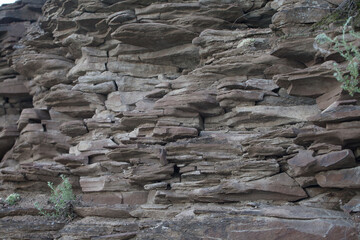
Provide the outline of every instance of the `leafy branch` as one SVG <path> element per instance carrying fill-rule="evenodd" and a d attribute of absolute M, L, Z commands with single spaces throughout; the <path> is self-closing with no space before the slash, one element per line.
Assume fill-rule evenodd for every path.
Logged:
<path fill-rule="evenodd" d="M 360 54 L 357 47 L 352 44 L 347 42 L 346 37 L 346 31 L 353 17 L 349 17 L 343 27 L 342 32 L 340 39 L 337 37 L 333 39 L 329 38 L 324 32 L 316 37 L 315 40 L 318 44 L 330 43 L 333 44 L 332 48 L 336 51 L 348 62 L 346 68 L 346 72 L 342 71 L 338 64 L 334 62 L 334 76 L 338 81 L 342 83 L 342 88 L 347 91 L 352 96 L 356 93 L 360 93 L 360 88 L 358 87 L 359 81 L 359 68 Z M 349 34 L 357 39 L 360 39 L 360 34 L 356 33 L 351 27 Z"/>

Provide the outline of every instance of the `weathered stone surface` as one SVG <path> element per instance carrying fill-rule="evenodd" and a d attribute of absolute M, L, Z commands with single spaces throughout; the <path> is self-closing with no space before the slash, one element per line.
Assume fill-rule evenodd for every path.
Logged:
<path fill-rule="evenodd" d="M 93 205 L 91 206 L 83 206 L 75 207 L 74 209 L 75 213 L 81 217 L 93 216 L 111 218 L 127 218 L 131 217 L 130 211 L 134 209 L 130 207 L 125 205 L 111 205 L 110 207 L 98 205 Z"/>
<path fill-rule="evenodd" d="M 30 2 L 25 1 L 23 2 L 19 2 L 15 4 L 9 5 L 5 5 L 1 12 L 0 13 L 0 23 L 3 24 L 14 22 L 29 21 L 35 21 L 39 17 L 39 13 L 38 12 L 41 8 L 45 1 L 41 0 L 36 0 L 38 1 Z"/>
<path fill-rule="evenodd" d="M 326 124 L 331 123 L 335 123 L 349 121 L 359 120 L 359 112 L 360 108 L 358 106 L 350 105 L 341 105 L 327 111 L 324 111 L 308 120 L 312 120 L 316 125 L 322 126 L 326 126 Z M 335 129 L 337 128 L 335 124 L 328 128 L 330 130 Z M 338 127 L 341 128 L 341 125 Z M 346 123 L 349 124 L 351 123 Z"/>
<path fill-rule="evenodd" d="M 81 58 L 77 60 L 76 65 L 69 71 L 68 76 L 71 78 L 75 78 L 79 76 L 83 75 L 88 71 L 105 71 L 106 69 L 105 64 L 107 61 L 107 52 L 96 49 L 87 47 L 83 47 L 81 50 L 82 52 L 82 56 Z"/>
<path fill-rule="evenodd" d="M 87 193 L 83 195 L 82 199 L 85 203 L 90 204 L 111 205 L 122 204 L 135 205 L 144 204 L 147 202 L 148 196 L 148 192 L 146 191 L 134 191 L 130 192 L 111 192 L 91 193 Z"/>
<path fill-rule="evenodd" d="M 184 93 L 180 92 L 180 94 L 169 94 L 164 97 L 156 102 L 154 108 L 159 109 L 165 109 L 170 107 L 188 112 L 198 112 L 202 115 L 206 116 L 217 115 L 221 114 L 224 111 L 220 107 L 214 95 L 209 92 L 203 91 L 196 94 L 192 93 Z"/>
<path fill-rule="evenodd" d="M 349 213 L 355 213 L 360 211 L 360 196 L 358 195 L 355 196 L 348 202 L 343 206 L 342 205 L 342 209 Z"/>
<path fill-rule="evenodd" d="M 332 66 L 333 62 L 325 62 L 325 63 L 293 72 L 274 76 L 274 79 L 277 85 L 287 89 L 287 91 L 290 95 L 312 97 L 317 97 L 334 89 L 338 87 L 340 84 L 333 75 L 333 71 Z"/>
<path fill-rule="evenodd" d="M 138 184 L 144 184 L 150 182 L 156 182 L 167 179 L 170 179 L 172 174 L 174 173 L 174 164 L 170 164 L 163 166 L 160 164 L 152 164 L 150 165 L 140 165 L 133 168 L 129 171 L 128 170 L 126 174 L 130 181 L 135 182 Z"/>
<path fill-rule="evenodd" d="M 287 239 L 290 237 L 294 239 L 357 239 L 357 233 L 354 226 L 349 220 L 342 220 L 344 214 L 338 211 L 322 210 L 314 208 L 298 207 L 289 207 L 280 208 L 276 207 L 272 208 L 249 209 L 237 210 L 233 208 L 225 209 L 213 209 L 210 207 L 205 207 L 201 209 L 196 209 L 189 212 L 189 216 L 179 217 L 171 221 L 167 221 L 156 227 L 151 229 L 146 229 L 136 237 L 140 239 L 147 239 L 150 233 L 153 239 L 160 237 L 173 238 L 187 238 L 191 239 L 202 238 L 241 239 Z M 232 212 L 231 216 L 224 214 L 224 212 Z M 181 229 L 188 229 L 188 231 L 181 231 Z"/>
<path fill-rule="evenodd" d="M 288 161 L 289 167 L 289 174 L 293 176 L 309 175 L 317 172 L 337 169 L 354 167 L 356 164 L 354 155 L 351 150 L 345 150 L 337 152 L 332 152 L 324 155 L 320 155 L 313 158 L 313 151 L 300 151 L 298 155 Z"/>
<path fill-rule="evenodd" d="M 29 109 L 24 109 L 21 113 L 20 117 L 18 121 L 18 130 L 21 131 L 28 123 L 32 123 L 36 122 L 39 123 L 43 120 L 47 120 L 51 119 L 49 114 L 47 110 L 43 109 L 33 109 L 27 108 Z"/>
<path fill-rule="evenodd" d="M 59 73 L 54 76 L 48 79 L 38 79 L 44 86 L 50 87 L 56 84 L 68 82 L 65 75 L 61 75 L 71 68 L 75 65 L 69 60 L 63 57 L 57 55 L 51 54 L 27 54 L 13 64 L 15 64 L 15 70 L 25 76 L 30 78 L 34 78 L 39 74 L 47 72 L 54 72 Z M 55 79 L 57 77 L 60 79 Z"/>
<path fill-rule="evenodd" d="M 289 40 L 282 42 L 279 43 L 273 50 L 271 54 L 278 57 L 282 58 L 286 58 L 306 63 L 313 60 L 315 56 L 316 52 L 317 51 L 313 48 L 314 38 L 310 37 L 312 38 L 297 38 L 293 40 Z"/>
<path fill-rule="evenodd" d="M 68 136 L 73 137 L 79 136 L 87 133 L 88 131 L 88 130 L 83 121 L 79 120 L 76 120 L 72 121 L 64 122 L 64 123 L 60 125 L 60 131 L 64 134 Z"/>
<path fill-rule="evenodd" d="M 59 233 L 63 238 L 82 239 L 80 238 L 109 239 L 113 235 L 114 239 L 128 239 L 134 237 L 139 229 L 138 223 L 133 220 L 105 218 L 97 217 L 85 217 L 66 225 Z"/>
<path fill-rule="evenodd" d="M 107 173 L 120 173 L 124 171 L 124 169 L 127 169 L 130 165 L 129 163 L 123 162 L 108 161 L 108 159 L 103 160 L 101 157 L 103 155 L 99 155 L 94 158 L 95 157 L 90 157 L 91 164 L 83 166 L 79 166 L 71 171 L 73 174 L 81 176 L 100 176 Z M 81 157 L 82 158 L 86 157 L 87 159 L 86 155 L 81 155 L 77 157 L 73 155 L 69 155 L 77 159 Z M 98 160 L 97 162 L 94 160 Z"/>
<path fill-rule="evenodd" d="M 322 172 L 315 175 L 316 179 L 318 183 L 321 187 L 348 188 L 359 188 L 360 184 L 360 180 L 359 176 L 360 172 L 360 167 L 356 167 L 354 168 L 353 168 L 337 170 Z"/>
<path fill-rule="evenodd" d="M 205 119 L 205 128 L 212 129 L 226 126 L 230 126 L 236 129 L 251 128 L 255 128 L 261 126 L 274 126 L 305 121 L 311 116 L 315 115 L 318 111 L 317 106 L 298 106 L 288 107 L 266 106 L 246 106 L 244 107 L 236 107 L 232 112 L 226 113 L 220 116 L 214 117 L 210 117 Z"/>
<path fill-rule="evenodd" d="M 329 46 L 314 44 L 314 37 L 318 32 L 315 23 L 339 5 L 339 1 L 267 0 L 240 1 L 230 0 L 159 1 L 141 0 L 96 0 L 62 1 L 25 0 L 0 7 L 0 188 L 1 200 L 15 192 L 23 196 L 19 204 L 10 208 L 0 200 L 0 214 L 3 225 L 0 230 L 0 236 L 6 239 L 306 239 L 357 239 L 358 233 L 356 197 L 359 187 L 357 181 L 360 130 L 357 95 L 349 96 L 332 74 L 335 60 L 344 72 L 347 62 Z M 82 206 L 76 200 L 72 209 L 77 213 L 77 219 L 49 227 L 38 218 L 32 202 L 39 198 L 45 203 L 49 193 L 47 182 L 61 183 L 60 174 L 67 175 Z M 341 30 L 335 23 L 323 26 L 331 37 L 340 36 Z M 356 37 L 346 33 L 346 40 L 359 47 Z M 346 203 L 345 209 L 350 215 L 327 209 L 340 209 Z M 30 229 L 27 222 L 33 222 L 37 227 Z"/>
<path fill-rule="evenodd" d="M 357 145 L 358 139 L 360 139 L 360 131 L 356 128 L 351 127 L 353 124 L 358 125 L 357 121 L 345 124 L 340 124 L 343 126 L 336 129 L 326 130 L 322 128 L 314 129 L 309 131 L 305 131 L 298 134 L 297 138 L 293 141 L 297 144 L 301 145 L 312 144 L 310 143 L 316 144 L 323 143 L 327 144 L 344 146 L 349 145 Z"/>
<path fill-rule="evenodd" d="M 105 102 L 105 104 L 106 108 L 115 112 L 128 111 L 133 109 L 136 103 L 143 99 L 145 95 L 145 93 L 141 92 L 113 92 L 108 95 L 108 99 Z"/>
<path fill-rule="evenodd" d="M 120 53 L 117 57 L 117 60 L 122 61 L 128 62 L 129 61 L 133 61 L 131 62 L 142 60 L 139 62 L 158 65 L 163 65 L 163 70 L 172 68 L 165 68 L 164 65 L 167 65 L 180 68 L 187 69 L 193 69 L 197 64 L 199 60 L 198 48 L 191 44 L 186 44 L 184 45 L 178 45 L 170 48 L 159 50 L 160 51 L 140 53 L 136 56 L 132 55 L 128 55 Z M 151 69 L 147 69 L 148 72 Z"/>
<path fill-rule="evenodd" d="M 197 189 L 190 192 L 190 195 L 194 200 L 204 202 L 231 202 L 243 200 L 266 199 L 295 201 L 307 197 L 307 195 L 299 185 L 285 173 L 281 173 L 272 177 L 270 177 L 244 183 L 233 180 L 227 181 L 215 187 Z"/>
<path fill-rule="evenodd" d="M 194 37 L 196 37 L 196 33 L 187 30 L 187 29 L 160 23 L 145 23 L 141 24 L 130 24 L 124 25 L 112 33 L 113 38 L 132 45 L 143 47 L 151 49 L 162 49 L 191 42 Z"/>
<path fill-rule="evenodd" d="M 158 137 L 165 140 L 170 140 L 182 138 L 191 137 L 197 137 L 198 135 L 198 130 L 194 128 L 180 127 L 160 126 L 162 127 L 158 127 L 154 128 L 153 132 L 153 136 L 156 137 Z"/>
<path fill-rule="evenodd" d="M 72 90 L 76 90 L 84 92 L 92 92 L 100 94 L 107 94 L 116 91 L 116 88 L 114 83 L 112 82 L 105 82 L 107 83 L 102 83 L 94 85 L 90 84 L 78 84 L 73 87 Z"/>
<path fill-rule="evenodd" d="M 203 160 L 211 162 L 216 162 L 220 159 L 225 160 L 223 161 L 236 159 L 244 153 L 240 141 L 247 137 L 245 136 L 237 135 L 231 136 L 235 139 L 228 138 L 219 134 L 214 133 L 213 137 L 209 134 L 197 139 L 185 140 L 180 140 L 176 142 L 168 144 L 166 147 L 167 153 L 167 160 L 171 163 L 182 164 L 186 163 L 197 162 Z M 219 139 L 215 138 L 219 136 Z"/>
<path fill-rule="evenodd" d="M 64 227 L 65 223 L 63 222 L 51 222 L 46 219 L 42 217 L 35 217 L 30 216 L 24 217 L 14 216 L 16 217 L 7 217 L 1 218 L 0 223 L 1 228 L 0 233 L 3 238 L 24 239 L 28 238 L 39 239 L 43 239 L 50 238 L 54 237 L 57 232 Z"/>
<path fill-rule="evenodd" d="M 74 117 L 81 117 L 85 118 L 93 115 L 97 107 L 103 110 L 104 99 L 102 96 L 94 93 L 83 93 L 79 91 L 58 90 L 56 91 L 52 91 L 44 97 L 44 102 L 48 105 L 53 107 L 56 111 L 64 113 Z"/>
<path fill-rule="evenodd" d="M 2 159 L 5 154 L 11 149 L 15 142 L 15 140 L 19 135 L 19 133 L 16 127 L 17 126 L 12 125 L 2 129 L 2 130 L 0 133 L 0 158 Z"/>
<path fill-rule="evenodd" d="M 6 96 L 4 97 L 15 96 L 19 97 L 23 96 L 27 96 L 29 95 L 29 91 L 26 87 L 23 82 L 11 80 L 9 81 L 4 80 L 6 81 L 1 82 L 0 85 L 0 96 Z"/>
<path fill-rule="evenodd" d="M 74 166 L 78 167 L 79 166 L 88 164 L 89 160 L 88 157 L 84 156 L 76 156 L 71 154 L 67 154 L 65 155 L 59 156 L 54 159 L 54 161 L 62 164 L 69 167 L 74 167 Z"/>
<path fill-rule="evenodd" d="M 280 1 L 275 1 L 271 3 L 271 6 L 276 9 L 277 9 L 277 13 L 274 14 L 272 18 L 272 26 L 275 31 L 280 31 L 284 34 L 289 35 L 293 34 L 296 35 L 300 29 L 304 31 L 308 31 L 308 24 L 310 24 L 318 22 L 324 17 L 330 13 L 332 7 L 329 2 L 324 0 L 325 1 L 309 2 L 307 5 L 300 1 L 286 1 L 288 2 Z"/>
<path fill-rule="evenodd" d="M 321 110 L 325 110 L 326 109 L 328 110 L 340 105 L 349 105 L 354 104 L 356 100 L 352 99 L 352 98 L 346 91 L 341 88 L 341 86 L 338 86 L 338 87 L 316 98 L 316 102 Z"/>
<path fill-rule="evenodd" d="M 335 189 L 330 192 L 331 191 L 323 191 L 323 193 L 319 193 L 314 195 L 313 197 L 309 190 L 308 193 L 310 198 L 308 199 L 301 200 L 299 203 L 300 205 L 305 206 L 318 208 L 322 208 L 336 210 L 340 210 L 342 207 L 343 203 L 347 202 L 353 197 L 355 193 L 353 191 L 349 190 L 341 190 Z"/>
<path fill-rule="evenodd" d="M 111 175 L 113 176 L 90 177 L 81 177 L 80 180 L 80 185 L 81 187 L 83 192 L 91 192 L 110 191 L 126 191 L 130 189 L 130 187 L 129 180 L 124 179 L 122 176 Z"/>

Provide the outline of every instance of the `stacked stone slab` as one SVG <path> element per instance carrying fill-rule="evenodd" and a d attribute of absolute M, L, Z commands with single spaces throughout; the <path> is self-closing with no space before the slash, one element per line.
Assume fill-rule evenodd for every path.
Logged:
<path fill-rule="evenodd" d="M 0 158 L 1 158 L 11 149 L 14 144 L 15 140 L 19 135 L 19 133 L 16 129 L 16 122 L 23 108 L 32 108 L 32 99 L 28 91 L 26 78 L 18 74 L 11 66 L 13 62 L 11 56 L 15 50 L 18 42 L 26 33 L 27 29 L 31 26 L 31 23 L 37 20 L 41 14 L 41 8 L 44 2 L 41 0 L 39 1 L 33 1 L 29 2 L 25 1 L 20 1 L 14 4 L 2 6 L 0 10 L 0 107 Z"/>
<path fill-rule="evenodd" d="M 357 239 L 359 228 L 357 224 L 359 197 L 359 113 L 356 97 L 350 98 L 333 76 L 332 61 L 342 61 L 332 54 L 324 56 L 313 47 L 316 32 L 310 31 L 310 25 L 319 21 L 338 5 L 338 1 L 269 1 L 265 0 L 239 1 L 179 1 L 49 0 L 42 6 L 42 17 L 38 10 L 31 20 L 14 14 L 13 9 L 20 6 L 23 11 L 34 11 L 43 3 L 23 1 L 0 8 L 0 22 L 6 25 L 4 36 L 14 34 L 12 24 L 29 20 L 26 35 L 21 34 L 1 53 L 5 60 L 0 69 L 0 95 L 4 97 L 4 110 L 0 119 L 0 158 L 1 197 L 13 192 L 19 192 L 23 198 L 18 205 L 0 207 L 0 236 L 12 239 L 221 239 Z M 45 204 L 50 191 L 46 186 L 48 181 L 59 183 L 61 174 L 67 175 L 81 201 L 72 208 L 78 216 L 72 222 L 51 221 L 39 215 L 33 204 L 36 201 Z M 29 105 L 14 108 L 14 115 L 5 109 L 13 99 L 25 99 Z M 332 33 L 341 34 L 333 28 Z"/>

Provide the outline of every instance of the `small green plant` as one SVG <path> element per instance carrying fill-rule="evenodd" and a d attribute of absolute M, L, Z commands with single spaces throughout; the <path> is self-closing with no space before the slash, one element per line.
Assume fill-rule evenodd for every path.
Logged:
<path fill-rule="evenodd" d="M 38 209 L 40 214 L 48 217 L 60 219 L 71 219 L 75 216 L 72 210 L 73 204 L 76 199 L 75 195 L 74 195 L 72 190 L 72 186 L 68 178 L 61 174 L 62 181 L 56 188 L 52 182 L 48 182 L 48 185 L 51 190 L 51 195 L 48 202 L 49 202 L 53 209 L 53 211 L 48 212 L 43 209 L 36 201 L 35 206 Z"/>
<path fill-rule="evenodd" d="M 344 72 L 340 69 L 338 64 L 334 62 L 334 69 L 335 71 L 334 76 L 338 81 L 342 83 L 342 88 L 348 92 L 352 97 L 356 93 L 360 93 L 360 88 L 358 87 L 359 81 L 358 76 L 359 78 L 359 68 L 360 54 L 356 46 L 346 41 L 346 31 L 351 21 L 352 17 L 349 17 L 343 27 L 341 37 L 332 39 L 324 33 L 321 34 L 316 37 L 315 40 L 318 44 L 330 43 L 334 46 L 331 47 L 340 54 L 348 63 L 346 68 L 346 72 Z M 357 39 L 360 39 L 360 34 L 356 33 L 353 29 L 350 29 L 349 34 Z"/>
<path fill-rule="evenodd" d="M 16 193 L 14 193 L 10 194 L 5 200 L 5 203 L 11 206 L 16 204 L 17 202 L 21 200 L 20 194 Z"/>

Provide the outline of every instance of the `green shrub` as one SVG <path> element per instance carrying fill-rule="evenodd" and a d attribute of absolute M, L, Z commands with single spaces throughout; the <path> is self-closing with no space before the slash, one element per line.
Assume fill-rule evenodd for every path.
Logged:
<path fill-rule="evenodd" d="M 11 206 L 16 204 L 19 200 L 20 201 L 21 198 L 19 194 L 17 193 L 13 193 L 11 194 L 5 199 L 5 203 Z"/>
<path fill-rule="evenodd" d="M 338 81 L 342 83 L 342 88 L 348 92 L 352 97 L 356 93 L 360 93 L 360 88 L 358 87 L 359 81 L 358 76 L 359 78 L 359 68 L 360 54 L 356 46 L 352 44 L 347 42 L 345 37 L 347 28 L 352 18 L 351 16 L 346 22 L 343 27 L 341 36 L 333 39 L 329 38 L 325 33 L 319 34 L 315 39 L 317 43 L 322 44 L 327 43 L 331 43 L 333 50 L 337 51 L 347 62 L 346 71 L 344 72 L 340 69 L 337 63 L 334 63 L 334 69 L 335 71 L 334 76 Z M 356 33 L 352 28 L 349 32 L 349 34 L 357 39 L 360 39 L 360 34 Z"/>
<path fill-rule="evenodd" d="M 42 207 L 40 207 L 38 203 L 35 203 L 35 207 L 38 209 L 40 214 L 48 217 L 60 219 L 73 219 L 74 215 L 72 208 L 76 198 L 72 190 L 72 186 L 68 178 L 61 174 L 62 181 L 56 188 L 52 182 L 48 182 L 48 185 L 51 190 L 51 195 L 48 202 L 49 202 L 53 209 L 49 212 L 45 211 Z"/>

